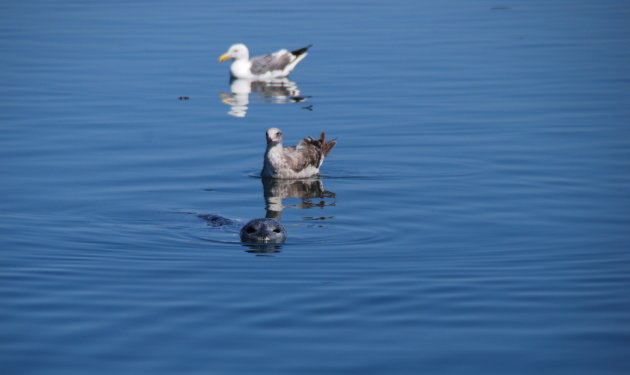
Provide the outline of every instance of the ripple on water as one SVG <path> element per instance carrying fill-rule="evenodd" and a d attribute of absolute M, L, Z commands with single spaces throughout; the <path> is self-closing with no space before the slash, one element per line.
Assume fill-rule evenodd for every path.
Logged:
<path fill-rule="evenodd" d="M 307 221 L 293 222 L 284 224 L 288 234 L 285 242 L 281 244 L 273 244 L 274 250 L 284 251 L 299 250 L 305 248 L 324 248 L 335 247 L 342 248 L 349 245 L 357 246 L 371 244 L 369 245 L 385 244 L 393 238 L 395 232 L 387 228 L 377 231 L 369 227 L 345 224 L 338 225 L 332 224 L 314 226 Z M 176 235 L 182 240 L 188 240 L 201 244 L 206 243 L 220 245 L 225 245 L 229 248 L 239 249 L 243 246 L 248 247 L 256 247 L 256 245 L 242 243 L 238 238 L 240 226 L 219 227 L 193 226 L 187 227 L 177 226 Z M 227 249 L 223 246 L 216 249 Z M 268 244 L 262 247 L 270 247 Z"/>

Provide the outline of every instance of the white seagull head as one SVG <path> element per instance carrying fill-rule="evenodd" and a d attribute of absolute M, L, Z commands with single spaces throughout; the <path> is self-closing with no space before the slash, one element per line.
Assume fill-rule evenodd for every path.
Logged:
<path fill-rule="evenodd" d="M 227 52 L 220 56 L 219 61 L 222 62 L 232 58 L 239 60 L 243 59 L 245 60 L 249 60 L 249 50 L 243 43 L 238 43 L 233 45 L 229 48 Z"/>
<path fill-rule="evenodd" d="M 282 142 L 282 132 L 280 129 L 276 128 L 271 128 L 266 131 L 266 136 L 267 144 L 281 144 Z"/>

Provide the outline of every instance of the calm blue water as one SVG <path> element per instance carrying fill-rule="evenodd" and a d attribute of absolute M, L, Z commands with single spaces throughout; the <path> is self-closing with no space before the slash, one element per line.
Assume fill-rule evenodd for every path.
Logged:
<path fill-rule="evenodd" d="M 35 1 L 3 2 L 0 6 L 0 371 L 4 374 L 608 374 L 630 374 L 630 4 L 626 1 L 321 1 L 313 3 L 243 1 L 218 4 L 193 0 L 177 2 L 155 1 Z M 266 128 L 281 127 L 288 145 L 323 131 L 340 142 L 323 165 L 321 181 L 264 188 L 259 176 Z M 227 65 L 216 60 L 234 42 L 246 42 L 254 55 L 314 43 L 310 53 L 279 92 L 232 92 Z M 212 227 L 196 215 L 215 214 L 240 222 L 267 215 L 279 216 L 289 232 L 287 243 L 266 253 L 240 245 L 236 227 Z"/>

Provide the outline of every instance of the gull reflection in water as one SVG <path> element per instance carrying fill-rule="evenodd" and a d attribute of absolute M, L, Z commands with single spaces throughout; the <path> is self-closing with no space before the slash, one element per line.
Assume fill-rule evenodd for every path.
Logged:
<path fill-rule="evenodd" d="M 250 101 L 250 94 L 256 94 L 255 97 L 259 98 L 261 102 L 274 103 L 285 103 L 304 102 L 307 98 L 301 95 L 297 84 L 293 81 L 287 78 L 280 78 L 268 81 L 254 81 L 246 79 L 238 79 L 232 78 L 230 82 L 231 94 L 221 93 L 222 102 L 232 107 L 227 113 L 236 117 L 246 117 Z"/>
<path fill-rule="evenodd" d="M 336 203 L 325 202 L 324 198 L 336 198 L 335 193 L 325 190 L 322 181 L 318 178 L 295 180 L 287 180 L 268 178 L 262 178 L 265 202 L 266 213 L 266 217 L 281 220 L 283 208 L 287 207 L 305 209 L 316 207 L 334 206 Z M 287 198 L 296 198 L 302 201 L 296 205 L 283 206 L 283 200 Z M 312 218 L 314 219 L 328 219 L 333 217 Z"/>
<path fill-rule="evenodd" d="M 286 180 L 263 177 L 262 180 L 265 203 L 266 217 L 281 221 L 283 208 L 292 208 L 307 209 L 317 207 L 334 206 L 336 202 L 326 202 L 325 199 L 336 198 L 335 193 L 325 190 L 322 181 L 317 178 L 294 180 Z M 271 256 L 281 252 L 282 244 L 243 244 L 248 248 L 247 252 L 255 254 L 258 256 Z M 283 206 L 283 199 L 294 198 L 301 200 L 299 204 Z M 335 217 L 312 217 L 304 219 L 311 220 L 322 220 L 331 219 Z"/>

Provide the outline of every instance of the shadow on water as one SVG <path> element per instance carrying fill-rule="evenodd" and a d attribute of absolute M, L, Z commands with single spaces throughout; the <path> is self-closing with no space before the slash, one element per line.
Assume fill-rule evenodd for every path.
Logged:
<path fill-rule="evenodd" d="M 230 94 L 221 93 L 221 101 L 231 107 L 227 113 L 235 117 L 246 117 L 250 104 L 250 94 L 255 94 L 251 99 L 258 98 L 258 102 L 269 103 L 301 103 L 307 100 L 308 96 L 302 96 L 297 84 L 293 81 L 287 78 L 280 78 L 269 81 L 257 81 L 238 78 L 240 79 L 230 78 Z M 305 107 L 305 109 L 312 110 L 312 106 Z"/>

